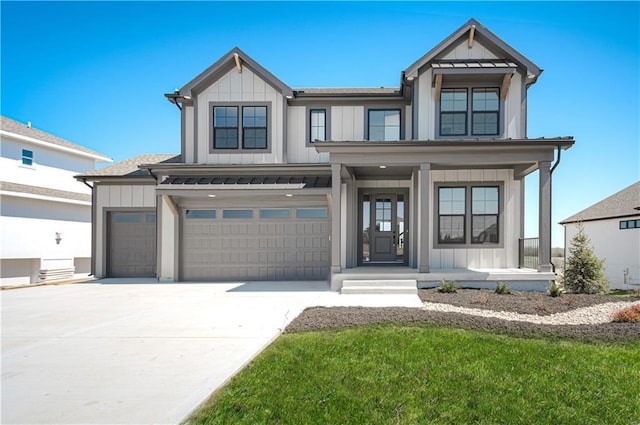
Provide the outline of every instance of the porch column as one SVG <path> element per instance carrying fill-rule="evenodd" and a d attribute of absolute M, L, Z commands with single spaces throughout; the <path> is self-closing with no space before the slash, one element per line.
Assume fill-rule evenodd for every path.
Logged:
<path fill-rule="evenodd" d="M 550 247 L 551 243 L 551 176 L 550 171 L 551 161 L 542 161 L 538 162 L 539 174 L 539 257 L 538 272 L 552 272 Z"/>
<path fill-rule="evenodd" d="M 332 205 L 330 206 L 331 210 L 331 272 L 332 274 L 341 272 L 341 193 L 341 178 L 342 164 L 331 164 L 332 176 L 332 186 L 331 195 Z"/>
<path fill-rule="evenodd" d="M 419 227 L 419 233 L 416 235 L 419 239 L 418 243 L 420 248 L 419 259 L 419 272 L 424 273 L 429 273 L 429 240 L 430 236 L 429 229 L 429 199 L 430 195 L 429 178 L 431 163 L 420 164 L 419 177 L 419 188 L 420 192 L 419 203 L 420 201 L 418 221 Z"/>

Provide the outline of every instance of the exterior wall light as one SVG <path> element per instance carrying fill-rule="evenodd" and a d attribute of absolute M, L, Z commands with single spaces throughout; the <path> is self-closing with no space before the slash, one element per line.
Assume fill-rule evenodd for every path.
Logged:
<path fill-rule="evenodd" d="M 61 234 L 60 232 L 56 232 L 55 234 L 55 238 L 56 244 L 58 244 L 59 245 L 62 239 Z"/>

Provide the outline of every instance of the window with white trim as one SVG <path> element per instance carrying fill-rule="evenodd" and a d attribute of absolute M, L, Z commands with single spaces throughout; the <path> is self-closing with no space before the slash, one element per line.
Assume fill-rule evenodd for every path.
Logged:
<path fill-rule="evenodd" d="M 29 166 L 29 167 L 33 166 L 33 151 L 31 150 L 26 149 L 22 149 L 22 155 L 21 162 L 22 160 L 22 165 Z"/>

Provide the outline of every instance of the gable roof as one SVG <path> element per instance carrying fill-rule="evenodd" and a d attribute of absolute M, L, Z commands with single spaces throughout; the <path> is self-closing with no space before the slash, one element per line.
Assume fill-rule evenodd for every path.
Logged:
<path fill-rule="evenodd" d="M 560 224 L 566 224 L 581 221 L 590 221 L 631 216 L 640 215 L 640 180 L 624 189 L 560 222 Z"/>
<path fill-rule="evenodd" d="M 265 81 L 285 96 L 293 96 L 293 90 L 287 85 L 276 77 L 239 48 L 235 47 L 205 70 L 185 85 L 179 90 L 179 94 L 183 96 L 191 96 L 193 92 L 197 93 L 214 83 L 218 79 L 236 66 L 235 55 L 237 54 L 242 64 L 258 75 Z"/>
<path fill-rule="evenodd" d="M 22 138 L 34 139 L 34 141 L 38 141 L 55 146 L 80 152 L 92 157 L 97 160 L 105 162 L 113 161 L 107 156 L 80 145 L 75 144 L 69 141 L 13 120 L 4 116 L 0 116 L 0 128 L 4 134 L 18 136 Z"/>
<path fill-rule="evenodd" d="M 494 47 L 502 51 L 506 54 L 507 58 L 519 64 L 522 68 L 526 69 L 527 73 L 533 76 L 531 83 L 534 83 L 543 70 L 536 65 L 476 20 L 472 18 L 466 23 L 444 40 L 407 68 L 404 72 L 406 77 L 417 77 L 419 69 L 433 60 L 446 49 L 453 45 L 463 37 L 465 37 L 468 31 L 475 26 L 475 34 L 479 35 L 484 38 Z"/>
<path fill-rule="evenodd" d="M 75 176 L 76 179 L 97 180 L 102 177 L 149 177 L 149 173 L 145 170 L 140 169 L 139 166 L 143 164 L 174 163 L 181 163 L 181 156 L 174 154 L 143 154 L 114 164 L 109 166 L 87 172 L 83 174 Z"/>

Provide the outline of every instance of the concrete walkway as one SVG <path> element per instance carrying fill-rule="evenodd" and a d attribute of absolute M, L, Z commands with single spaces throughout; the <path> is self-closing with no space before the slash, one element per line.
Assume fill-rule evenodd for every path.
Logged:
<path fill-rule="evenodd" d="M 1 424 L 173 424 L 179 422 L 280 334 L 289 322 L 308 306 L 422 306 L 417 296 L 341 295 L 329 291 L 326 283 L 274 283 L 158 284 L 151 281 L 111 279 L 92 283 L 28 288 L 0 292 L 2 311 L 2 347 Z"/>

